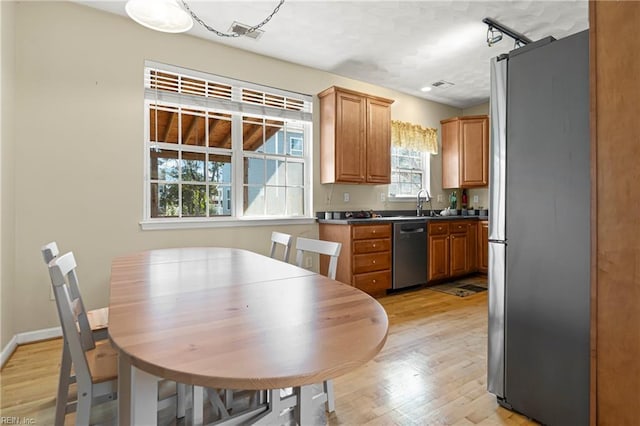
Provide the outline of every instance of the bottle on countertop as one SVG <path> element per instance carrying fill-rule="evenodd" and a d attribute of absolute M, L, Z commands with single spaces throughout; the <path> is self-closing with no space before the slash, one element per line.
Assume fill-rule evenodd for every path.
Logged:
<path fill-rule="evenodd" d="M 450 207 L 452 210 L 456 210 L 457 208 L 457 198 L 456 193 L 457 192 L 453 191 L 450 196 L 449 199 L 450 203 Z"/>
<path fill-rule="evenodd" d="M 466 211 L 468 204 L 466 189 L 464 189 L 462 190 L 461 203 L 461 209 Z"/>

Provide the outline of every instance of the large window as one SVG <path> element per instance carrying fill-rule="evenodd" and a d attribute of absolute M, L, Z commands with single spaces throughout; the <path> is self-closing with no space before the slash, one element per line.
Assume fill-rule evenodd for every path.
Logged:
<path fill-rule="evenodd" d="M 160 64 L 147 63 L 145 69 L 145 93 L 146 127 L 145 147 L 147 166 L 145 176 L 146 199 L 145 206 L 145 222 L 209 222 L 250 219 L 299 218 L 311 217 L 311 97 Z"/>
<path fill-rule="evenodd" d="M 429 177 L 430 173 L 430 154 L 423 151 L 419 151 L 404 147 L 392 146 L 391 155 L 391 183 L 389 186 L 389 197 L 399 199 L 411 197 L 415 197 L 420 189 L 426 189 L 430 192 L 430 181 Z"/>

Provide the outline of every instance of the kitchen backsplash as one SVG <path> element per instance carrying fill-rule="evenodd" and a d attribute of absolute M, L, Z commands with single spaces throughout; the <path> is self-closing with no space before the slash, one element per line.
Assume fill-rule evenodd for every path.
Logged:
<path fill-rule="evenodd" d="M 388 200 L 388 190 L 387 185 L 356 185 L 326 184 L 320 186 L 320 190 L 315 194 L 314 211 L 345 211 L 368 210 L 409 210 L 416 208 L 416 198 L 405 201 Z M 442 189 L 435 191 L 432 195 L 431 207 L 428 202 L 423 204 L 424 208 L 438 210 L 449 207 L 449 197 L 452 191 L 456 191 L 456 195 L 458 202 L 457 208 L 461 208 L 461 200 L 462 190 Z M 488 188 L 474 188 L 467 190 L 468 202 L 468 208 L 483 209 L 488 209 Z M 442 200 L 438 202 L 440 194 Z"/>

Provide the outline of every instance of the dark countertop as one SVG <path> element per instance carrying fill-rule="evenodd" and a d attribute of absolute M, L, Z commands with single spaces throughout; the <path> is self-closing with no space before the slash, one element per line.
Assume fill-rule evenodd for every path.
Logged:
<path fill-rule="evenodd" d="M 343 219 L 322 219 L 318 218 L 318 223 L 331 224 L 343 224 L 341 225 L 355 224 L 393 223 L 411 221 L 430 221 L 437 220 L 435 221 L 447 220 L 451 221 L 456 220 L 488 220 L 488 216 L 470 215 L 457 215 L 453 216 L 423 216 L 419 217 L 415 216 L 395 216 L 387 217 L 369 218 L 357 219 L 353 218 Z"/>

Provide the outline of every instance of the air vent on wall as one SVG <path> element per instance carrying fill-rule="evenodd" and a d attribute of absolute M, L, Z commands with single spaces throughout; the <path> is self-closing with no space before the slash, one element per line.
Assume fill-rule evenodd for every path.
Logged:
<path fill-rule="evenodd" d="M 263 30 L 255 30 L 250 32 L 246 32 L 251 28 L 251 26 L 234 21 L 230 27 L 229 32 L 236 33 L 243 36 L 257 40 L 261 37 L 264 32 Z"/>
<path fill-rule="evenodd" d="M 442 80 L 432 83 L 432 86 L 435 88 L 444 89 L 450 87 L 454 85 L 454 83 L 449 82 Z"/>

